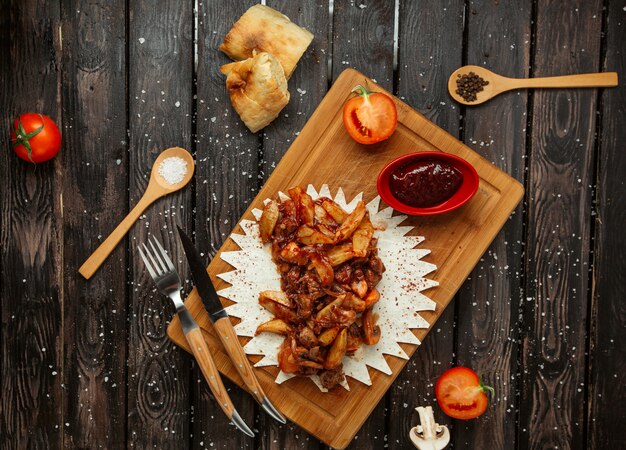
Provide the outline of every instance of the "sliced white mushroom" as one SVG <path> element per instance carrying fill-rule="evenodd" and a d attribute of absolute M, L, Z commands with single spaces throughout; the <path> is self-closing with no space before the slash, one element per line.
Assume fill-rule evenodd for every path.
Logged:
<path fill-rule="evenodd" d="M 421 450 L 441 450 L 446 447 L 450 440 L 450 434 L 447 427 L 436 423 L 435 421 L 432 407 L 429 406 L 425 407 L 417 407 L 416 410 L 420 417 L 421 426 L 420 424 L 410 430 L 410 438 L 415 447 Z"/>

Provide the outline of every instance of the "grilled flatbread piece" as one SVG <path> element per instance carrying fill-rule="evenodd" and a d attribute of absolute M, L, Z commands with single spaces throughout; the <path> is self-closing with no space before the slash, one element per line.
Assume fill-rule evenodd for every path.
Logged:
<path fill-rule="evenodd" d="M 286 78 L 282 67 L 276 58 L 269 53 L 261 52 L 252 57 L 245 60 L 224 65 L 220 68 L 221 72 L 227 76 L 226 85 L 230 95 L 231 103 L 245 124 L 252 132 L 256 132 L 265 127 L 274 120 L 289 101 L 290 95 L 288 91 Z"/>
<path fill-rule="evenodd" d="M 313 35 L 308 31 L 291 22 L 288 17 L 269 7 L 260 4 L 256 4 L 247 10 L 233 26 L 226 36 L 219 48 L 232 59 L 237 61 L 252 57 L 254 51 L 271 53 L 278 59 L 283 68 L 286 78 L 289 79 L 299 60 L 313 39 Z"/>

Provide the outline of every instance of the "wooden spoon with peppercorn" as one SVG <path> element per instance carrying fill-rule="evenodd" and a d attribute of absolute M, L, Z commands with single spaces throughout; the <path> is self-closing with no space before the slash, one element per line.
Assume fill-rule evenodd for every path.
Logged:
<path fill-rule="evenodd" d="M 451 96 L 460 103 L 467 105 L 475 105 L 483 103 L 501 93 L 509 90 L 527 88 L 568 88 L 613 87 L 618 85 L 618 77 L 616 72 L 595 73 L 548 77 L 520 79 L 504 77 L 479 66 L 468 65 L 460 68 L 453 72 L 448 81 L 448 89 Z"/>

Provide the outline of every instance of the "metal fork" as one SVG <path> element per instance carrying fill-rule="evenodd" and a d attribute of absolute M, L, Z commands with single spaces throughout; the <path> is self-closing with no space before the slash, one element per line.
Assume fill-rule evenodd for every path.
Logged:
<path fill-rule="evenodd" d="M 234 407 L 220 376 L 207 344 L 202 335 L 201 330 L 185 306 L 181 298 L 181 280 L 171 260 L 158 240 L 153 236 L 154 245 L 152 241 L 148 241 L 152 252 L 145 243 L 137 247 L 148 271 L 160 292 L 169 297 L 174 303 L 186 338 L 192 350 L 194 356 L 214 396 L 220 407 L 237 428 L 250 437 L 255 437 L 253 432 L 242 419 Z"/>

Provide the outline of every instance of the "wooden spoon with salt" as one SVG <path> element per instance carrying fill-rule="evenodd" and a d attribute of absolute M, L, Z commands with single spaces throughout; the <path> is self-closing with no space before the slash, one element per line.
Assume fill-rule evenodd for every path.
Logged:
<path fill-rule="evenodd" d="M 448 81 L 448 90 L 453 99 L 460 103 L 471 106 L 481 104 L 503 92 L 515 89 L 530 88 L 577 88 L 600 87 L 614 87 L 618 85 L 618 79 L 617 72 L 606 72 L 535 78 L 510 78 L 502 76 L 480 66 L 468 65 L 460 68 L 453 72 Z M 469 101 L 457 92 L 457 80 L 461 76 L 472 72 L 489 83 L 481 91 L 476 93 L 476 100 Z"/>
<path fill-rule="evenodd" d="M 93 275 L 108 256 L 112 252 L 146 208 L 156 200 L 166 195 L 181 189 L 191 180 L 194 172 L 194 161 L 192 156 L 187 150 L 177 147 L 173 147 L 163 151 L 157 158 L 152 167 L 149 183 L 145 192 L 137 204 L 106 239 L 80 267 L 79 273 L 88 280 Z M 185 172 L 181 180 L 167 180 L 160 172 L 162 163 L 169 158 L 179 158 L 186 162 Z"/>

